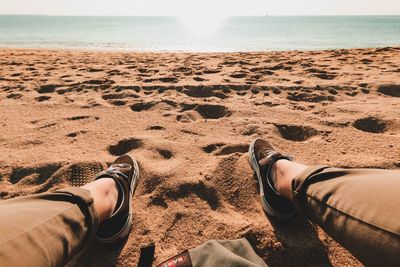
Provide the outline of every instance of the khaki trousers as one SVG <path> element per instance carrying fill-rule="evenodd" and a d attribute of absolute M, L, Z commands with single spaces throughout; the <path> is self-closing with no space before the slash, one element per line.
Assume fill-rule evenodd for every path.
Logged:
<path fill-rule="evenodd" d="M 74 256 L 94 237 L 98 224 L 98 216 L 94 208 L 93 201 L 89 191 L 79 188 L 69 188 L 51 193 L 46 193 L 0 201 L 0 266 L 15 267 L 24 266 L 64 266 Z"/>
<path fill-rule="evenodd" d="M 344 169 L 319 166 L 310 167 L 292 181 L 293 200 L 297 209 L 313 222 L 317 224 L 334 239 L 349 251 L 364 264 L 370 266 L 400 266 L 400 171 L 396 171 L 373 169 Z"/>
<path fill-rule="evenodd" d="M 322 166 L 315 166 L 307 169 L 293 180 L 293 200 L 297 209 L 323 229 L 362 262 L 367 265 L 392 266 L 400 266 L 400 171 L 365 169 L 341 169 Z M 93 238 L 98 225 L 98 216 L 94 209 L 93 200 L 88 191 L 78 188 L 68 188 L 60 191 L 0 201 L 0 266 L 63 266 Z M 218 262 L 217 257 L 223 257 L 228 266 L 237 266 L 254 258 L 253 264 L 261 265 L 258 259 L 245 247 L 242 251 L 235 246 L 235 252 L 223 252 L 223 248 L 208 251 L 208 255 L 209 263 Z M 194 266 L 207 266 L 207 262 L 200 249 L 189 251 Z M 209 253 L 213 253 L 214 257 L 210 257 Z"/>

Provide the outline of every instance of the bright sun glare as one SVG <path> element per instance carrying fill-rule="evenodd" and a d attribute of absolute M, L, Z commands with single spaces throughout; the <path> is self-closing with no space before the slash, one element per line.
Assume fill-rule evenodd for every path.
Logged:
<path fill-rule="evenodd" d="M 210 38 L 218 29 L 223 23 L 227 17 L 223 16 L 213 15 L 205 15 L 199 16 L 201 15 L 187 14 L 189 15 L 178 16 L 180 22 L 189 34 L 197 38 Z"/>

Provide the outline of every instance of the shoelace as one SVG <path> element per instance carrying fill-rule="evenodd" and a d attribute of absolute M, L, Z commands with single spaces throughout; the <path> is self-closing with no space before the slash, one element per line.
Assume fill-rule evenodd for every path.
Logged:
<path fill-rule="evenodd" d="M 117 165 L 110 166 L 106 171 L 107 174 L 112 176 L 117 179 L 117 177 L 115 176 L 121 175 L 123 177 L 127 180 L 129 179 L 127 175 L 126 175 L 118 169 L 114 167 L 116 167 L 123 168 L 127 166 L 131 167 L 133 167 L 127 164 L 115 164 Z M 130 186 L 129 188 L 129 192 L 132 192 L 132 188 Z"/>
<path fill-rule="evenodd" d="M 262 166 L 266 165 L 271 158 L 276 152 L 272 150 L 271 150 L 267 153 L 266 157 L 263 158 L 259 160 L 259 164 Z"/>
<path fill-rule="evenodd" d="M 281 154 L 275 151 L 271 150 L 267 152 L 265 157 L 259 160 L 260 167 L 262 167 L 264 173 L 267 173 L 267 180 L 269 176 L 271 181 L 267 181 L 272 183 L 273 190 L 279 195 L 279 194 L 276 188 L 277 188 L 275 173 L 272 167 L 272 166 L 275 162 L 274 157 L 276 157 L 280 155 Z M 272 162 L 272 164 L 270 165 L 266 164 L 270 162 Z"/>

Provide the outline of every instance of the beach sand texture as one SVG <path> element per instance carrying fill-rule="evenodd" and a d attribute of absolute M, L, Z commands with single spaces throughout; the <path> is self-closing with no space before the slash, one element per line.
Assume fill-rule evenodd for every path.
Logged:
<path fill-rule="evenodd" d="M 70 266 L 136 266 L 141 246 L 156 242 L 156 262 L 160 262 L 183 250 L 195 247 L 210 239 L 231 239 L 246 237 L 261 257 L 271 266 L 354 266 L 360 263 L 320 229 L 299 216 L 284 224 L 266 218 L 259 201 L 257 186 L 247 159 L 248 144 L 256 137 L 265 137 L 279 149 L 294 156 L 298 161 L 308 164 L 325 164 L 342 167 L 383 168 L 400 169 L 400 47 L 394 48 L 250 53 L 144 53 L 14 49 L 0 49 L 0 198 L 6 199 L 83 183 L 121 154 L 130 153 L 138 159 L 141 169 L 140 182 L 134 198 L 133 229 L 126 243 L 116 246 L 93 244 L 81 255 L 71 262 Z"/>

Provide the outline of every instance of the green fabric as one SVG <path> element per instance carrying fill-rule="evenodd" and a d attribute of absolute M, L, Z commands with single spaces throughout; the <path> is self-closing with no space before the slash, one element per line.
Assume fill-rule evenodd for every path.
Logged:
<path fill-rule="evenodd" d="M 227 267 L 244 266 L 253 267 L 260 266 L 267 267 L 266 263 L 256 254 L 251 246 L 248 241 L 244 238 L 236 240 L 215 240 L 209 241 L 200 246 L 188 251 L 190 255 L 192 261 L 193 267 L 201 267 L 210 266 Z"/>

